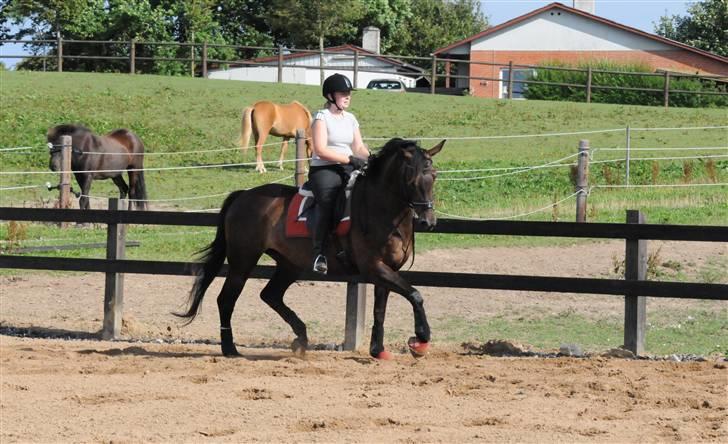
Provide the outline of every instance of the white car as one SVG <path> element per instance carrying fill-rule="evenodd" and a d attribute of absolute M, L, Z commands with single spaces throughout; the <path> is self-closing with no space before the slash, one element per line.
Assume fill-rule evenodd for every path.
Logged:
<path fill-rule="evenodd" d="M 392 79 L 376 79 L 369 82 L 366 88 L 374 90 L 382 90 L 390 92 L 405 92 L 405 85 L 400 80 Z"/>

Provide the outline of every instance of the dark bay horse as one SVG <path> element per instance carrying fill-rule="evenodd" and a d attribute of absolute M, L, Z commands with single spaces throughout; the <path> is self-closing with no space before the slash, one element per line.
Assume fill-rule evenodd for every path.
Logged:
<path fill-rule="evenodd" d="M 134 202 L 137 209 L 146 209 L 147 196 L 144 178 L 143 165 L 144 145 L 140 138 L 128 129 L 117 129 L 103 136 L 93 134 L 89 129 L 79 125 L 62 124 L 49 129 L 47 135 L 50 153 L 50 170 L 55 171 L 62 171 L 61 136 L 67 135 L 72 137 L 72 151 L 71 166 L 82 193 L 78 203 L 81 209 L 89 209 L 89 198 L 87 197 L 94 179 L 112 179 L 119 189 L 121 199 L 126 198 L 128 192 L 130 199 L 129 210 Z M 124 181 L 123 171 L 127 171 L 129 184 Z"/>
<path fill-rule="evenodd" d="M 375 358 L 390 359 L 391 355 L 383 346 L 385 311 L 390 290 L 400 294 L 411 303 L 414 313 L 414 336 L 408 343 L 415 356 L 423 356 L 429 346 L 430 332 L 421 294 L 397 273 L 414 252 L 414 223 L 430 229 L 436 224 L 433 202 L 433 188 L 436 175 L 431 158 L 443 148 L 444 140 L 429 150 L 423 150 L 413 141 L 392 138 L 376 155 L 371 157 L 364 173 L 360 175 L 352 191 L 351 214 L 352 225 L 349 234 L 340 241 L 353 266 L 349 268 L 336 259 L 335 242 L 328 242 L 329 273 L 339 275 L 360 275 L 375 285 L 374 320 L 369 353 Z M 297 191 L 295 187 L 278 184 L 268 184 L 245 191 L 232 192 L 226 199 L 220 212 L 216 237 L 203 251 L 202 262 L 189 298 L 189 306 L 186 312 L 177 314 L 192 321 L 198 313 L 205 293 L 227 258 L 229 271 L 217 301 L 221 325 L 221 352 L 227 356 L 238 355 L 233 339 L 231 319 L 235 304 L 251 272 L 263 254 L 269 255 L 277 264 L 274 274 L 259 296 L 290 325 L 296 337 L 291 348 L 299 354 L 304 353 L 308 345 L 307 331 L 304 323 L 283 301 L 285 291 L 297 278 L 302 270 L 308 270 L 312 260 L 312 241 L 306 238 L 287 238 L 285 234 L 286 213 L 292 198 Z"/>
<path fill-rule="evenodd" d="M 310 158 L 312 152 L 311 139 L 311 124 L 312 116 L 308 109 L 302 104 L 296 101 L 286 104 L 278 104 L 268 101 L 260 101 L 249 107 L 244 108 L 241 123 L 241 130 L 240 145 L 243 151 L 247 151 L 251 134 L 254 134 L 256 149 L 256 171 L 262 173 L 266 172 L 262 157 L 262 148 L 268 135 L 283 137 L 279 161 L 279 168 L 283 170 L 283 162 L 289 139 L 295 138 L 297 128 L 305 131 L 307 153 Z"/>

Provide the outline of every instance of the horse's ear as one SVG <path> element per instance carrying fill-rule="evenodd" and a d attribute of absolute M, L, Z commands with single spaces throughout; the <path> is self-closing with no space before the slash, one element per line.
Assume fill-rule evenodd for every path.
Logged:
<path fill-rule="evenodd" d="M 430 149 L 425 151 L 431 156 L 434 156 L 440 152 L 444 145 L 446 141 L 446 138 L 439 143 Z"/>

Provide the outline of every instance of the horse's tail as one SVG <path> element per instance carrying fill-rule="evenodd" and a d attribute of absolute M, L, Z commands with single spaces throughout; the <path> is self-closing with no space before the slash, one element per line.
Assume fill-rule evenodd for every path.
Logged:
<path fill-rule="evenodd" d="M 137 172 L 137 178 L 132 187 L 129 193 L 131 198 L 135 199 L 135 205 L 138 210 L 147 210 L 147 194 L 144 176 L 144 171 L 142 170 Z"/>
<path fill-rule="evenodd" d="M 196 271 L 196 279 L 189 296 L 189 306 L 186 312 L 182 313 L 171 313 L 174 315 L 183 318 L 187 318 L 186 324 L 191 323 L 200 311 L 200 307 L 206 291 L 217 275 L 225 260 L 226 255 L 225 216 L 230 206 L 240 193 L 245 192 L 241 190 L 231 193 L 226 199 L 220 211 L 218 218 L 217 231 L 214 240 L 209 245 L 198 252 L 201 256 L 202 262 L 198 267 Z"/>
<path fill-rule="evenodd" d="M 252 131 L 252 116 L 254 108 L 255 107 L 251 106 L 243 109 L 242 117 L 241 122 L 241 135 L 239 140 L 239 144 L 241 147 L 244 153 L 247 152 Z"/>

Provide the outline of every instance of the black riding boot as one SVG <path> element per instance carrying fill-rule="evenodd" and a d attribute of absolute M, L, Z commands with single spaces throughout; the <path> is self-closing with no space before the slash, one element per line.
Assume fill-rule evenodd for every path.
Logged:
<path fill-rule="evenodd" d="M 324 253 L 325 249 L 325 241 L 329 233 L 331 224 L 330 219 L 322 210 L 326 210 L 326 208 L 319 208 L 318 218 L 313 235 L 313 247 L 312 251 L 314 260 L 313 265 L 313 271 L 323 274 L 327 274 L 328 269 L 326 257 Z"/>

